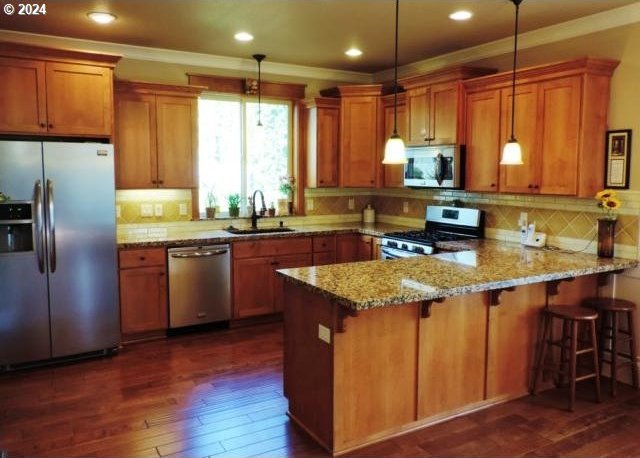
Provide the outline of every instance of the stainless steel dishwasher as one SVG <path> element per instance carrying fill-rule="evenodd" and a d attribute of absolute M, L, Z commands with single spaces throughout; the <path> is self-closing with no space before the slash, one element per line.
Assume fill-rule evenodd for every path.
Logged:
<path fill-rule="evenodd" d="M 169 287 L 169 327 L 174 328 L 212 322 L 229 320 L 231 316 L 230 246 L 225 244 L 211 246 L 174 248 L 168 249 Z"/>

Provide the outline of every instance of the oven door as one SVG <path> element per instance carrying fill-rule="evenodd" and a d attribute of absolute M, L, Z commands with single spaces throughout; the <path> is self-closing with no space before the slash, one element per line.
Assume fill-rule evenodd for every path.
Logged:
<path fill-rule="evenodd" d="M 380 258 L 382 260 L 397 259 L 416 256 L 420 256 L 421 254 L 410 251 L 384 246 L 381 247 Z"/>

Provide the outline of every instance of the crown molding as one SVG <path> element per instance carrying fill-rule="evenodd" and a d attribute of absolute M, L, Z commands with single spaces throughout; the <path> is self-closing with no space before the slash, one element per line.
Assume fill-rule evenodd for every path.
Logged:
<path fill-rule="evenodd" d="M 518 41 L 519 50 L 557 42 L 614 28 L 640 22 L 640 1 L 629 5 L 603 12 L 519 34 Z M 513 36 L 498 40 L 405 65 L 398 68 L 399 77 L 403 77 L 423 73 L 458 64 L 465 64 L 505 54 L 512 52 L 513 42 Z M 387 69 L 373 74 L 373 80 L 379 82 L 393 79 L 393 69 Z"/>
<path fill-rule="evenodd" d="M 39 34 L 36 34 L 0 29 L 0 40 L 49 47 L 100 52 L 106 52 L 121 55 L 126 59 L 149 61 L 246 72 L 255 72 L 255 60 L 207 54 L 130 45 L 115 43 Z M 279 75 L 310 79 L 318 79 L 338 82 L 357 83 L 372 83 L 372 74 L 366 73 L 331 69 L 265 61 L 262 65 L 263 74 Z"/>

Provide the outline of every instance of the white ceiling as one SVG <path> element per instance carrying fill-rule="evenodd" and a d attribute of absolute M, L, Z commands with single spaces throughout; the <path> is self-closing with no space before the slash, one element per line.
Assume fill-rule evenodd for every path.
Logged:
<path fill-rule="evenodd" d="M 47 11 L 45 16 L 24 16 L 0 14 L 0 29 L 118 43 L 249 59 L 253 53 L 265 53 L 268 61 L 324 68 L 372 73 L 393 67 L 394 0 L 50 0 L 46 3 Z M 400 0 L 400 65 L 415 62 L 511 36 L 513 32 L 514 7 L 510 0 Z M 525 32 L 583 17 L 634 3 L 638 0 L 524 0 L 521 6 L 521 31 Z M 87 20 L 86 13 L 93 10 L 108 11 L 118 15 L 118 21 L 106 26 L 99 26 Z M 475 14 L 469 22 L 457 23 L 448 19 L 448 14 L 458 9 L 467 9 Z M 233 38 L 233 34 L 241 30 L 250 31 L 256 38 L 252 43 L 238 43 Z M 360 47 L 365 54 L 357 59 L 347 58 L 343 53 L 350 46 Z"/>

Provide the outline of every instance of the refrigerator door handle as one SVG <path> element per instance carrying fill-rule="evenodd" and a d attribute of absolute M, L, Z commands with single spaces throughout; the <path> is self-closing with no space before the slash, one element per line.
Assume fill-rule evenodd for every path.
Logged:
<path fill-rule="evenodd" d="M 53 273 L 56 271 L 56 249 L 55 230 L 54 197 L 53 181 L 47 179 L 47 198 L 48 220 L 48 237 L 49 259 L 49 264 L 50 272 Z"/>
<path fill-rule="evenodd" d="M 34 195 L 35 213 L 34 217 L 35 221 L 36 250 L 39 272 L 43 274 L 45 273 L 44 251 L 44 220 L 42 198 L 42 183 L 38 179 L 35 183 Z"/>

